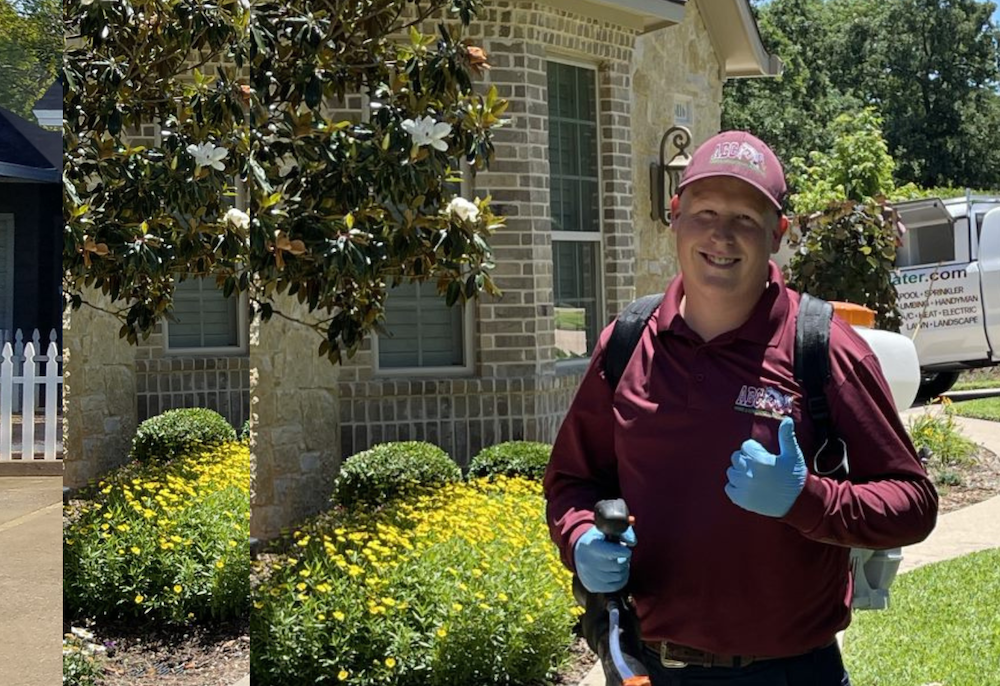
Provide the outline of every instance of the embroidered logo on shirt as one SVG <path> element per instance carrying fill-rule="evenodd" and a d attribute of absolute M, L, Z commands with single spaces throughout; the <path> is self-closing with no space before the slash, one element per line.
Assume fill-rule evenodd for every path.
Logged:
<path fill-rule="evenodd" d="M 791 395 L 784 395 L 774 388 L 766 387 L 758 387 L 743 385 L 734 406 L 735 410 L 756 415 L 780 419 L 784 416 L 792 414 L 794 399 Z"/>

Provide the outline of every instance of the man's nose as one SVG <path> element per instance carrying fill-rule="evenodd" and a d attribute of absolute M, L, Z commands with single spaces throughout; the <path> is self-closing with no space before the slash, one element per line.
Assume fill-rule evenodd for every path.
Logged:
<path fill-rule="evenodd" d="M 719 216 L 713 224 L 710 236 L 712 239 L 724 242 L 730 242 L 734 239 L 735 233 L 734 224 L 735 218 L 730 216 Z"/>

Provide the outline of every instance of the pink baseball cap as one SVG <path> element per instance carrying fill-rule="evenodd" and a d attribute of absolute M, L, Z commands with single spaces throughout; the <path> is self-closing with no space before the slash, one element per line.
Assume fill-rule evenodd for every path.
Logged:
<path fill-rule="evenodd" d="M 787 188 L 782 166 L 770 148 L 759 139 L 746 131 L 725 131 L 707 140 L 697 148 L 685 169 L 678 187 L 678 193 L 691 183 L 701 179 L 718 176 L 729 176 L 745 181 L 763 193 L 780 212 Z"/>

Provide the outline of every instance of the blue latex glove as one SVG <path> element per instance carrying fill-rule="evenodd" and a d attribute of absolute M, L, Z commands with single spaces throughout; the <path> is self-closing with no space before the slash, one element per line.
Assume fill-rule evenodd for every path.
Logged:
<path fill-rule="evenodd" d="M 732 502 L 747 510 L 770 517 L 782 517 L 789 511 L 805 484 L 807 476 L 805 461 L 796 439 L 793 420 L 786 416 L 780 424 L 778 433 L 780 452 L 777 456 L 770 453 L 756 440 L 749 440 L 743 443 L 741 450 L 732 454 L 732 466 L 727 470 L 728 482 L 724 490 Z"/>
<path fill-rule="evenodd" d="M 628 579 L 630 558 L 632 554 L 631 547 L 636 544 L 635 534 L 631 526 L 620 537 L 620 542 L 608 541 L 595 525 L 590 527 L 576 542 L 574 549 L 574 562 L 577 574 L 584 587 L 589 591 L 595 593 L 609 593 L 617 591 L 624 587 Z"/>

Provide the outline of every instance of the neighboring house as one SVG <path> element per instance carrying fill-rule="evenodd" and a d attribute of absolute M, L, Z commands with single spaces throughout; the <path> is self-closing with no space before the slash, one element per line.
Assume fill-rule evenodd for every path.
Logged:
<path fill-rule="evenodd" d="M 225 300 L 218 291 L 188 281 L 177 300 L 174 322 L 165 323 L 134 354 L 136 421 L 171 407 L 198 405 L 218 408 L 237 427 L 253 412 L 258 416 L 253 535 L 266 537 L 322 504 L 338 461 L 381 441 L 416 439 L 437 443 L 464 465 L 483 447 L 513 438 L 551 442 L 581 378 L 600 329 L 638 294 L 661 290 L 677 267 L 668 230 L 650 218 L 648 164 L 658 158 L 661 136 L 673 124 L 687 125 L 697 144 L 719 131 L 723 81 L 732 78 L 777 76 L 781 64 L 764 50 L 747 0 L 494 0 L 470 29 L 470 39 L 486 50 L 491 67 L 481 87 L 495 85 L 510 104 L 506 115 L 512 123 L 496 132 L 496 155 L 489 171 L 463 183 L 467 197 L 490 195 L 507 225 L 491 238 L 502 299 L 482 298 L 463 307 L 447 308 L 431 285 L 398 287 L 387 301 L 387 326 L 393 336 L 373 338 L 354 358 L 335 370 L 313 364 L 319 339 L 294 333 L 275 320 L 261 326 L 249 344 L 245 300 Z M 285 356 L 279 347 L 298 346 Z"/>
<path fill-rule="evenodd" d="M 61 289 L 62 218 L 61 205 L 62 131 L 49 131 L 0 107 L 0 333 L 0 338 L 9 337 L 14 330 L 21 329 L 29 340 L 33 329 L 39 329 L 46 342 L 50 330 L 61 330 Z M 36 116 L 47 104 L 48 93 L 36 106 Z M 58 81 L 49 91 L 62 92 Z M 50 120 L 43 111 L 39 120 L 46 123 Z M 59 101 L 59 117 L 61 126 L 61 95 Z"/>

